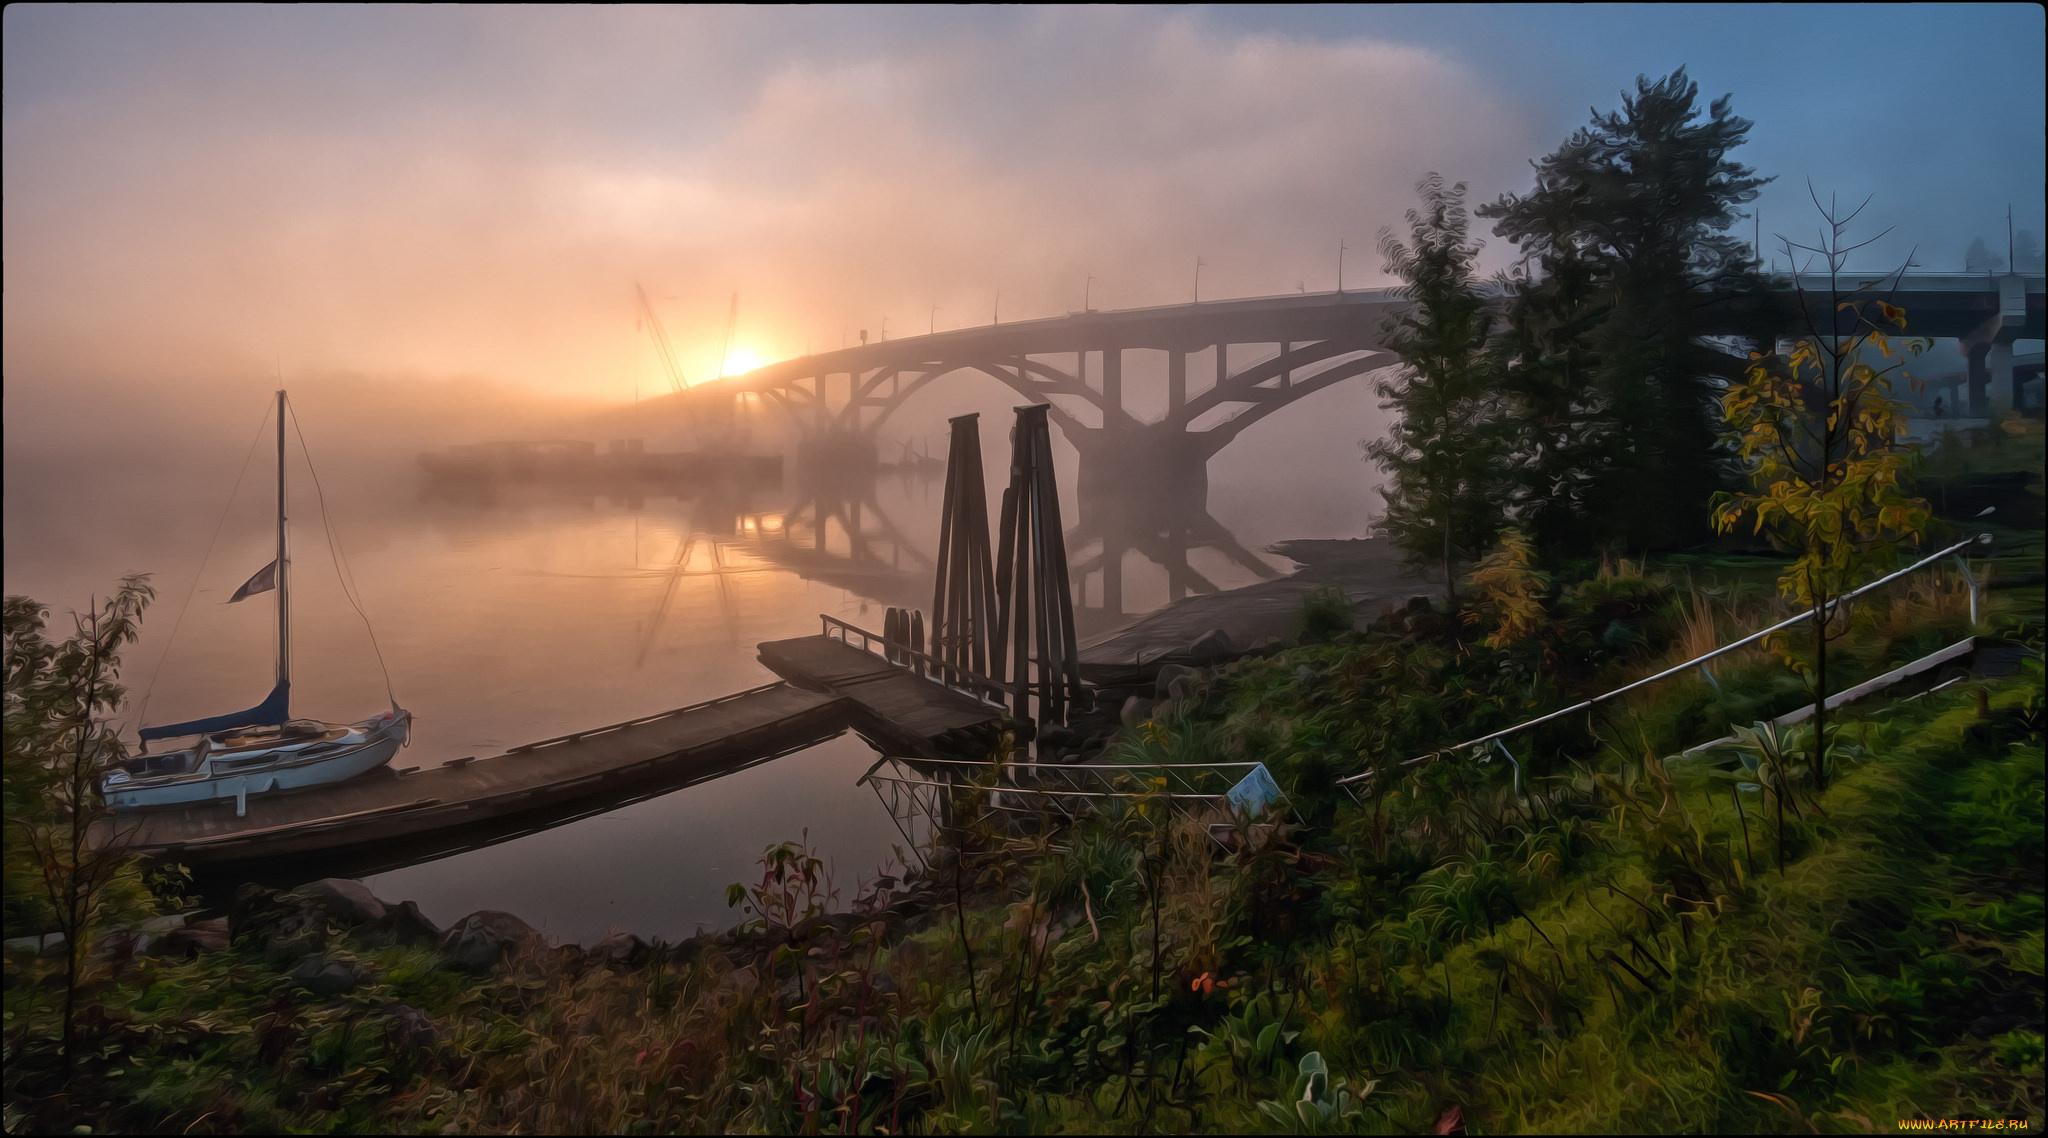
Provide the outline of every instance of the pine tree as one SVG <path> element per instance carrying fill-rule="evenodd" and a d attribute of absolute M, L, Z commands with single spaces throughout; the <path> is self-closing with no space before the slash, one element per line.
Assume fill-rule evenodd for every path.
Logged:
<path fill-rule="evenodd" d="M 2035 234 L 2028 230 L 2018 230 L 2014 238 L 2012 271 L 2020 273 L 2038 273 L 2043 271 L 2044 259 L 2042 246 Z"/>
<path fill-rule="evenodd" d="M 1433 172 L 1417 184 L 1423 207 L 1406 213 L 1410 241 L 1405 244 L 1389 229 L 1379 235 L 1386 270 L 1405 281 L 1403 292 L 1417 304 L 1389 323 L 1383 343 L 1404 361 L 1394 375 L 1375 384 L 1382 408 L 1397 413 L 1388 437 L 1368 443 L 1365 450 L 1390 478 L 1382 490 L 1387 509 L 1377 527 L 1407 553 L 1411 566 L 1439 565 L 1454 603 L 1458 562 L 1474 558 L 1491 543 L 1505 521 L 1506 481 L 1500 441 L 1505 403 L 1487 349 L 1495 319 L 1478 287 L 1474 262 L 1480 246 L 1470 240 L 1463 182 L 1449 187 Z"/>
<path fill-rule="evenodd" d="M 1715 401 L 1724 384 L 1741 376 L 1743 360 L 1706 340 L 1719 317 L 1712 306 L 1761 289 L 1752 249 L 1727 232 L 1766 180 L 1726 156 L 1744 140 L 1752 123 L 1731 113 L 1727 95 L 1700 111 L 1696 88 L 1681 69 L 1655 82 L 1641 76 L 1619 112 L 1600 114 L 1536 166 L 1537 184 L 1528 195 L 1509 194 L 1478 210 L 1538 268 L 1521 283 L 1511 308 L 1522 342 L 1508 344 L 1510 375 L 1538 420 L 1559 423 L 1556 446 L 1525 439 L 1520 451 L 1525 496 L 1535 501 L 1538 533 L 1596 544 L 1619 542 L 1634 548 L 1677 545 L 1704 535 L 1700 507 L 1721 484 Z"/>
<path fill-rule="evenodd" d="M 2004 272 L 2006 267 L 2005 258 L 1994 253 L 1982 236 L 1977 236 L 1966 251 L 1964 259 L 1966 272 L 1996 274 Z"/>
<path fill-rule="evenodd" d="M 1613 433 L 1605 404 L 1593 382 L 1597 368 L 1590 338 L 1609 311 L 1596 282 L 1596 266 L 1569 240 L 1586 197 L 1582 187 L 1563 187 L 1546 200 L 1548 239 L 1527 244 L 1536 253 L 1506 279 L 1505 326 L 1494 341 L 1495 366 L 1517 410 L 1508 447 L 1513 475 L 1513 510 L 1537 546 L 1546 549 L 1585 548 L 1595 543 L 1590 511 L 1601 454 L 1611 445 Z"/>

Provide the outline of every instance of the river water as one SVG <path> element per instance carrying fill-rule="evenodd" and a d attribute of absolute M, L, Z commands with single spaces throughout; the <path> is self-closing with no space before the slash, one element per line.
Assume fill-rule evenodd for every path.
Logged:
<path fill-rule="evenodd" d="M 426 766 L 689 704 L 776 679 L 755 658 L 759 641 L 817 633 L 821 613 L 879 630 L 885 603 L 927 606 L 943 484 L 888 473 L 855 482 L 827 477 L 826 513 L 859 518 L 867 561 L 857 564 L 843 524 L 827 523 L 826 557 L 791 569 L 790 549 L 809 550 L 819 504 L 795 485 L 637 499 L 514 488 L 472 493 L 439 490 L 408 462 L 391 461 L 373 475 L 324 473 L 322 486 L 295 469 L 293 487 L 294 713 L 338 721 L 377 713 L 390 693 L 417 716 L 411 744 L 393 764 Z M 733 922 L 726 886 L 755 879 L 764 845 L 804 837 L 830 864 L 843 901 L 883 869 L 900 865 L 901 836 L 873 792 L 854 784 L 877 756 L 849 734 L 810 749 L 668 795 L 526 837 L 376 876 L 368 885 L 387 900 L 412 899 L 443 925 L 479 908 L 515 912 L 561 942 L 591 943 L 613 928 L 674 939 Z M 47 450 L 8 463 L 5 589 L 50 603 L 55 631 L 128 570 L 153 569 L 160 594 L 125 662 L 134 719 L 162 722 L 247 707 L 269 689 L 274 613 L 268 593 L 228 606 L 234 588 L 270 559 L 273 459 L 258 446 L 225 513 L 233 461 L 154 467 L 148 477 L 91 476 Z M 1252 550 L 1286 537 L 1355 536 L 1362 524 L 1364 483 L 1347 441 L 1343 473 L 1358 484 L 1319 507 L 1301 495 L 1298 473 L 1251 459 L 1212 467 L 1211 511 Z M 1164 579 L 1133 563 L 1125 606 L 1138 611 L 1165 601 Z M 983 419 L 992 494 L 1002 474 L 1004 420 Z M 1198 555 L 1193 562 L 1225 588 L 1255 579 L 1240 567 Z M 372 621 L 374 642 L 341 584 L 345 574 Z M 340 554 L 331 553 L 321 508 L 323 495 Z"/>

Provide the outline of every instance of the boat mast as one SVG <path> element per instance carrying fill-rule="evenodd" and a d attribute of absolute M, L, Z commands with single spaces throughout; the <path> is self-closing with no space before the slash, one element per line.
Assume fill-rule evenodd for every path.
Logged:
<path fill-rule="evenodd" d="M 288 552 L 286 532 L 286 467 L 285 438 L 286 394 L 281 388 L 277 393 L 277 490 L 276 535 L 278 656 L 277 681 L 279 689 L 287 692 L 287 701 L 281 721 L 288 718 L 290 647 L 288 592 Z"/>

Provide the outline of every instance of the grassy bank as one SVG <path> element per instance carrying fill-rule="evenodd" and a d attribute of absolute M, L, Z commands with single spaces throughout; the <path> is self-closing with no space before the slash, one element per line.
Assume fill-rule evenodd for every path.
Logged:
<path fill-rule="evenodd" d="M 91 1047 L 67 1086 L 54 1062 L 48 964 L 10 960 L 6 1012 L 9 1129 L 471 1131 L 1424 1131 L 1883 1131 L 1911 1118 L 2042 1118 L 2042 624 L 2032 591 L 1997 592 L 1992 620 L 2029 649 L 2016 672 L 1854 712 L 1841 729 L 1823 791 L 1796 747 L 1665 762 L 1676 751 L 1800 704 L 1801 684 L 1762 649 L 1604 712 L 1515 738 L 1516 762 L 1398 762 L 1649 672 L 1768 617 L 1767 566 L 1696 559 L 1653 572 L 1610 562 L 1551 589 L 1540 631 L 1495 649 L 1488 628 L 1418 607 L 1349 633 L 1339 612 L 1304 613 L 1304 644 L 1198 676 L 1168 714 L 1123 733 L 1109 757 L 1132 764 L 1258 759 L 1290 794 L 1286 826 L 1242 826 L 1220 842 L 1152 797 L 1118 802 L 1086 822 L 1022 833 L 965 796 L 958 848 L 912 886 L 885 881 L 844 918 L 826 921 L 823 870 L 797 846 L 769 852 L 759 880 L 735 892 L 752 924 L 738 934 L 612 956 L 531 948 L 488 972 L 463 971 L 427 947 L 374 946 L 336 926 L 285 950 L 254 935 L 190 960 L 139 958 L 107 966 L 82 1027 Z M 1957 581 L 1929 577 L 1860 612 L 1844 653 L 1854 680 L 1964 636 L 1968 601 Z M 349 978 L 324 990 L 305 964 L 307 945 Z M 1345 791 L 1335 779 L 1368 767 L 1389 772 Z"/>

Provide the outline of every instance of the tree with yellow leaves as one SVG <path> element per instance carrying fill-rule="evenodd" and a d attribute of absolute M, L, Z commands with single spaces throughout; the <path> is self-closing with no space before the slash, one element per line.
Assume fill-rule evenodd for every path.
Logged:
<path fill-rule="evenodd" d="M 1542 598 L 1550 583 L 1547 575 L 1534 568 L 1536 558 L 1532 541 L 1522 530 L 1512 527 L 1501 532 L 1496 548 L 1479 560 L 1466 580 L 1477 603 L 1464 615 L 1468 626 L 1492 622 L 1495 630 L 1483 640 L 1488 647 L 1500 650 L 1533 638 L 1543 630 L 1547 617 Z"/>
<path fill-rule="evenodd" d="M 1743 380 L 1730 385 L 1722 397 L 1723 414 L 1752 490 L 1715 496 L 1712 519 L 1726 533 L 1746 517 L 1754 518 L 1754 529 L 1796 555 L 1779 579 L 1780 593 L 1811 609 L 1811 661 L 1784 652 L 1789 662 L 1810 677 L 1814 698 L 1813 774 L 1817 787 L 1825 787 L 1828 642 L 1847 631 L 1835 600 L 1892 559 L 1900 545 L 1920 539 L 1932 517 L 1929 505 L 1902 486 L 1912 451 L 1904 442 L 1906 405 L 1891 395 L 1908 359 L 1926 350 L 1927 339 L 1891 339 L 1906 327 L 1906 312 L 1882 296 L 1841 290 L 1839 279 L 1849 255 L 1879 238 L 1847 246 L 1842 234 L 1862 207 L 1846 216 L 1814 201 L 1826 224 L 1818 246 L 1782 240 L 1789 258 L 1801 254 L 1825 267 L 1826 297 L 1808 293 L 1795 274 L 1794 289 L 1805 327 L 1786 353 L 1753 356 Z"/>

